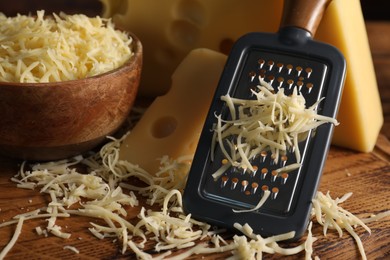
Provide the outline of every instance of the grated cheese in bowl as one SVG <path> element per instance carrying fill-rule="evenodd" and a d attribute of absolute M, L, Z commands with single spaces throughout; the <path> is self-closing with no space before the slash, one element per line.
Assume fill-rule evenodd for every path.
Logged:
<path fill-rule="evenodd" d="M 35 83 L 55 82 L 80 79 L 101 74 L 117 68 L 123 64 L 133 55 L 130 45 L 132 38 L 124 32 L 116 30 L 111 20 L 98 17 L 91 18 L 81 14 L 69 15 L 63 13 L 46 16 L 44 11 L 37 11 L 36 16 L 18 15 L 14 17 L 7 17 L 0 12 L 0 81 L 6 82 Z"/>

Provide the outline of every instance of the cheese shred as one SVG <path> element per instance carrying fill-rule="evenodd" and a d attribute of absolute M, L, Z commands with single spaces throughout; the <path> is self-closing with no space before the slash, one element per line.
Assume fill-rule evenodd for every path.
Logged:
<path fill-rule="evenodd" d="M 17 225 L 14 233 L 10 241 L 9 242 L 3 249 L 0 253 L 0 259 L 4 259 L 7 254 L 12 248 L 16 243 L 22 231 L 23 224 L 25 219 L 23 218 L 25 217 L 20 217 L 17 223 Z"/>
<path fill-rule="evenodd" d="M 250 212 L 255 211 L 261 208 L 267 200 L 269 197 L 271 192 L 269 190 L 265 190 L 267 191 L 264 191 L 264 194 L 257 205 L 254 208 L 246 210 L 237 210 L 233 209 L 234 214 L 235 213 L 239 213 Z"/>
<path fill-rule="evenodd" d="M 75 247 L 71 246 L 67 245 L 69 246 L 64 246 L 63 249 L 65 250 L 69 250 L 77 254 L 79 254 L 79 250 Z"/>

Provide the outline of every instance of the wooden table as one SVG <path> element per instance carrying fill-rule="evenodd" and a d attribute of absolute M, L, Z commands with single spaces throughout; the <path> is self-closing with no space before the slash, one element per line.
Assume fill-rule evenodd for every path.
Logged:
<path fill-rule="evenodd" d="M 330 191 L 332 197 L 341 196 L 347 192 L 353 192 L 353 196 L 343 204 L 344 208 L 355 214 L 375 213 L 390 210 L 390 87 L 390 23 L 370 22 L 367 25 L 384 110 L 385 122 L 374 151 L 370 153 L 360 153 L 332 146 L 326 165 L 320 188 L 322 192 Z M 120 254 L 120 246 L 108 239 L 104 240 L 99 240 L 90 234 L 88 230 L 90 219 L 82 217 L 73 217 L 69 220 L 58 222 L 66 229 L 64 230 L 72 233 L 71 239 L 65 240 L 53 236 L 45 237 L 36 235 L 34 228 L 38 225 L 43 225 L 43 220 L 36 220 L 25 223 L 22 234 L 16 244 L 8 255 L 8 259 L 21 259 L 25 258 L 36 259 L 97 259 L 105 259 L 136 258 L 129 249 L 125 255 Z M 8 220 L 14 215 L 38 208 L 47 204 L 50 199 L 36 191 L 18 189 L 10 179 L 18 170 L 18 162 L 0 157 L 0 221 Z M 314 245 L 314 254 L 323 259 L 358 259 L 359 255 L 357 247 L 352 237 L 345 233 L 341 239 L 335 232 L 329 232 L 327 237 L 322 236 L 322 229 L 317 225 L 313 230 L 314 235 L 320 238 Z M 362 240 L 369 260 L 390 258 L 390 220 L 388 216 L 385 220 L 368 224 L 372 231 L 371 236 L 361 228 L 356 229 Z M 16 226 L 9 226 L 0 229 L 0 250 L 4 247 L 10 239 Z M 77 255 L 68 250 L 63 249 L 63 245 L 72 245 L 77 247 L 81 252 Z M 231 255 L 229 253 L 218 255 L 206 256 L 205 259 L 222 259 Z M 135 216 L 138 212 L 139 206 L 128 213 Z M 299 254 L 288 259 L 302 259 L 304 255 Z M 280 257 L 276 256 L 265 255 L 266 259 Z"/>

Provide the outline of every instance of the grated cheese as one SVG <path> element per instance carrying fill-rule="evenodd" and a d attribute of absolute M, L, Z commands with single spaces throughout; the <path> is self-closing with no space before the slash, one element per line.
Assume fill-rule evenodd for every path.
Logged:
<path fill-rule="evenodd" d="M 266 202 L 270 195 L 270 191 L 269 190 L 265 190 L 267 191 L 264 191 L 264 194 L 257 205 L 254 208 L 246 210 L 237 210 L 233 209 L 234 214 L 235 213 L 239 213 L 250 212 L 255 211 L 261 208 L 265 202 Z"/>
<path fill-rule="evenodd" d="M 0 259 L 4 259 L 7 254 L 12 248 L 16 243 L 21 233 L 24 221 L 25 220 L 23 216 L 19 218 L 17 224 L 15 231 L 10 241 L 9 242 L 3 249 L 0 253 Z"/>
<path fill-rule="evenodd" d="M 111 20 L 98 17 L 90 18 L 82 14 L 68 15 L 63 13 L 55 14 L 51 17 L 45 16 L 45 11 L 37 11 L 36 17 L 20 15 L 13 17 L 7 17 L 0 12 L 0 81 L 7 82 L 35 83 L 64 81 L 85 78 L 104 73 L 119 67 L 133 55 L 130 45 L 133 39 L 125 33 L 114 29 L 114 25 Z"/>
<path fill-rule="evenodd" d="M 306 240 L 304 244 L 305 250 L 305 260 L 310 260 L 312 258 L 313 248 L 313 244 L 316 240 L 316 239 L 312 234 L 312 226 L 313 222 L 312 221 L 309 223 L 308 230 L 308 234 Z"/>
<path fill-rule="evenodd" d="M 131 249 L 139 259 L 184 259 L 193 255 L 232 252 L 231 259 L 261 259 L 264 254 L 290 255 L 305 251 L 305 259 L 311 259 L 313 252 L 313 244 L 316 239 L 311 233 L 312 223 L 309 224 L 307 239 L 297 246 L 289 248 L 283 248 L 277 243 L 294 238 L 294 232 L 264 238 L 254 233 L 250 225 L 237 223 L 233 226 L 244 235 L 234 235 L 232 240 L 226 241 L 218 234 L 225 231 L 212 228 L 206 223 L 192 219 L 191 215 L 184 215 L 182 205 L 182 193 L 190 163 L 186 156 L 173 160 L 167 157 L 161 158 L 161 170 L 156 174 L 151 174 L 127 161 L 119 161 L 118 156 L 121 139 L 110 138 L 111 142 L 107 143 L 98 153 L 88 158 L 77 157 L 67 160 L 32 165 L 30 170 L 26 170 L 26 163 L 22 164 L 20 171 L 13 179 L 19 187 L 35 188 L 49 195 L 51 200 L 47 207 L 18 215 L 11 220 L 1 224 L 0 227 L 18 223 L 14 238 L 0 254 L 5 256 L 15 243 L 24 221 L 35 218 L 45 218 L 48 224 L 43 230 L 40 226 L 35 229 L 38 234 L 46 234 L 56 235 L 66 239 L 71 234 L 63 232 L 57 222 L 57 218 L 68 218 L 74 215 L 80 215 L 101 220 L 97 223 L 91 222 L 90 233 L 100 239 L 113 238 L 121 243 L 123 253 Z M 341 203 L 351 197 L 350 193 L 337 200 L 329 202 L 330 196 L 319 193 L 313 203 L 317 222 L 329 228 L 335 228 L 332 221 L 326 220 L 336 209 L 344 214 L 347 212 L 338 207 L 330 207 L 328 211 L 324 208 Z M 130 223 L 124 206 L 138 206 L 137 194 L 147 198 L 147 203 L 140 211 L 134 224 Z M 365 222 L 374 221 L 389 215 L 390 211 L 378 214 L 367 219 L 350 223 L 351 227 Z M 155 254 L 150 254 L 144 251 L 146 242 L 153 241 Z M 79 173 L 75 166 L 80 164 L 85 164 L 88 168 L 88 174 Z M 133 177 L 138 178 L 146 184 L 138 186 L 128 180 Z M 78 249 L 66 245 L 64 248 L 78 253 Z M 184 249 L 177 255 L 173 250 Z M 150 208 L 154 205 L 159 205 L 160 209 Z M 350 220 L 354 218 L 346 214 Z M 73 208 L 76 204 L 80 207 Z"/>
<path fill-rule="evenodd" d="M 314 215 L 318 223 L 323 226 L 323 233 L 325 237 L 328 229 L 335 229 L 338 233 L 340 238 L 342 237 L 344 228 L 353 238 L 358 246 L 362 259 L 367 259 L 362 242 L 360 238 L 353 228 L 360 226 L 364 228 L 367 232 L 371 234 L 371 230 L 365 223 L 372 221 L 375 221 L 379 219 L 390 215 L 390 210 L 382 213 L 379 218 L 365 219 L 361 219 L 339 206 L 339 204 L 345 201 L 352 196 L 352 193 L 348 193 L 340 198 L 332 199 L 329 193 L 323 194 L 322 192 L 318 192 L 316 197 L 313 201 L 313 208 L 312 215 Z"/>
<path fill-rule="evenodd" d="M 301 160 L 301 156 L 298 145 L 299 141 L 305 139 L 308 135 L 310 131 L 325 123 L 331 123 L 336 125 L 339 123 L 335 119 L 317 114 L 316 109 L 322 99 L 306 109 L 305 102 L 305 98 L 294 89 L 292 95 L 285 95 L 283 87 L 275 94 L 271 85 L 260 79 L 260 84 L 257 88 L 257 91 L 251 90 L 256 99 L 253 100 L 234 98 L 228 94 L 221 97 L 221 100 L 224 101 L 229 111 L 230 120 L 226 120 L 222 119 L 222 115 L 216 115 L 217 121 L 214 128 L 215 133 L 212 148 L 218 143 L 222 152 L 229 163 L 221 167 L 227 167 L 232 166 L 245 168 L 254 171 L 249 159 L 254 157 L 264 150 L 269 150 L 275 157 L 276 164 L 279 157 L 291 150 L 295 151 L 296 162 L 298 167 Z M 222 170 L 216 172 L 213 176 L 215 178 L 220 177 Z"/>
<path fill-rule="evenodd" d="M 69 250 L 77 254 L 79 254 L 79 251 L 76 247 L 67 245 L 68 246 L 64 246 L 63 249 L 65 250 Z"/>
<path fill-rule="evenodd" d="M 283 234 L 273 236 L 265 238 L 261 237 L 260 235 L 254 234 L 252 229 L 248 224 L 242 225 L 235 223 L 234 227 L 243 233 L 246 236 L 235 236 L 234 241 L 237 245 L 236 251 L 232 254 L 236 257 L 232 259 L 261 259 L 264 252 L 265 253 L 273 254 L 277 253 L 283 255 L 293 255 L 305 250 L 305 243 L 295 247 L 291 248 L 281 248 L 278 244 L 278 242 L 290 239 L 294 237 L 295 233 L 294 231 Z M 248 242 L 247 238 L 251 239 Z"/>
<path fill-rule="evenodd" d="M 43 233 L 43 231 L 41 227 L 37 226 L 35 229 L 35 230 L 38 235 L 42 235 Z"/>

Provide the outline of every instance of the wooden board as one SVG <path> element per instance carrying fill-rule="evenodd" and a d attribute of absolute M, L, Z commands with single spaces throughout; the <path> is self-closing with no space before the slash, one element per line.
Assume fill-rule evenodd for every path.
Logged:
<path fill-rule="evenodd" d="M 390 143 L 389 138 L 390 98 L 390 71 L 384 67 L 379 67 L 377 72 L 386 123 L 378 140 L 375 149 L 372 153 L 360 153 L 332 146 L 321 182 L 320 191 L 325 192 L 330 191 L 333 198 L 349 192 L 353 192 L 352 197 L 343 204 L 344 208 L 355 214 L 362 216 L 368 216 L 372 213 L 378 213 L 390 209 Z M 57 221 L 65 230 L 73 235 L 66 240 L 49 235 L 48 237 L 38 236 L 34 230 L 36 226 L 45 226 L 45 220 L 33 220 L 25 223 L 20 238 L 5 259 L 134 259 L 135 255 L 129 250 L 122 256 L 120 244 L 109 239 L 99 240 L 88 231 L 91 219 L 83 217 L 75 216 L 69 219 Z M 15 215 L 36 209 L 45 206 L 50 201 L 48 197 L 39 193 L 39 191 L 19 189 L 9 179 L 18 172 L 19 162 L 10 160 L 6 158 L 0 158 L 0 222 L 9 220 Z M 346 233 L 340 239 L 336 233 L 331 231 L 324 237 L 320 226 L 316 225 L 313 229 L 313 235 L 320 239 L 314 243 L 314 254 L 322 259 L 359 259 L 358 249 L 352 237 Z M 371 235 L 362 228 L 356 230 L 362 240 L 368 259 L 383 259 L 390 258 L 390 216 L 380 221 L 368 224 L 372 231 Z M 377 30 L 390 32 L 390 23 L 369 23 L 367 28 L 369 29 L 370 43 L 377 46 L 373 52 L 375 67 L 390 63 L 390 51 L 379 51 L 387 48 L 388 45 L 381 45 L 374 39 L 381 38 L 382 33 L 377 35 Z M 15 229 L 15 225 L 0 228 L 0 251 L 9 242 Z M 224 254 L 206 255 L 203 259 L 223 259 L 231 255 L 229 252 Z M 136 217 L 140 209 L 139 207 L 129 208 L 129 217 Z M 67 245 L 74 246 L 81 252 L 77 255 L 71 251 L 62 248 Z M 289 259 L 303 259 L 303 253 L 285 258 Z M 264 254 L 264 259 L 275 259 L 281 257 Z M 222 235 L 227 239 L 231 238 L 232 233 Z M 297 244 L 282 244 L 289 247 Z M 199 255 L 191 258 L 198 259 Z"/>

